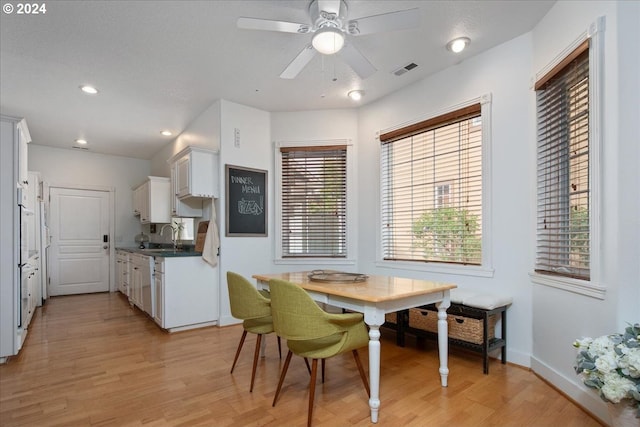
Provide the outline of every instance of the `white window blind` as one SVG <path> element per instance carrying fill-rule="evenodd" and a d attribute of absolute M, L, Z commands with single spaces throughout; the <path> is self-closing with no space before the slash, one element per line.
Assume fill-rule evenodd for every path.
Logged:
<path fill-rule="evenodd" d="M 314 146 L 312 147 L 284 147 L 280 149 L 282 165 L 282 198 L 282 258 L 305 257 L 346 257 L 346 222 L 347 146 Z"/>
<path fill-rule="evenodd" d="M 382 212 L 382 248 L 384 260 L 396 260 L 480 265 L 482 261 L 482 127 L 480 103 L 381 135 L 382 153 L 382 188 L 381 192 Z"/>
<path fill-rule="evenodd" d="M 537 193 L 537 239 L 536 272 L 590 280 L 590 228 L 589 137 L 589 49 L 587 40 L 556 67 L 536 83 L 538 152 Z"/>

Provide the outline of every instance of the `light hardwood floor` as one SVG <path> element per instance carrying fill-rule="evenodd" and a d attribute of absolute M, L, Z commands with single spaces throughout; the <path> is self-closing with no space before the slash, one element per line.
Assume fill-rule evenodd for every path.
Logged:
<path fill-rule="evenodd" d="M 121 294 L 93 294 L 52 298 L 35 315 L 25 346 L 19 355 L 0 367 L 0 426 L 302 426 L 306 424 L 309 375 L 302 360 L 294 357 L 277 407 L 271 406 L 281 366 L 274 336 L 267 336 L 266 357 L 260 360 L 253 393 L 248 393 L 255 336 L 249 334 L 234 374 L 228 374 L 242 329 L 239 325 L 222 328 L 215 327 L 172 334 L 165 333 L 137 309 L 132 309 Z M 491 360 L 490 375 L 483 375 L 481 357 L 451 348 L 449 387 L 442 388 L 439 382 L 437 348 L 434 342 L 419 347 L 409 338 L 405 348 L 396 347 L 393 332 L 383 331 L 381 381 L 381 408 L 378 426 L 600 426 L 598 422 L 528 370 Z M 328 360 L 326 382 L 317 386 L 313 426 L 371 426 L 367 398 L 351 354 Z M 367 350 L 363 349 L 360 357 L 368 367 Z"/>

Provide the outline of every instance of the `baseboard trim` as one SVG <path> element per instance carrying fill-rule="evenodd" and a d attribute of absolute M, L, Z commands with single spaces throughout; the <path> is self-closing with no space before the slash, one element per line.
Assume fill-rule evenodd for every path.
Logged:
<path fill-rule="evenodd" d="M 533 373 L 586 412 L 603 425 L 610 425 L 610 419 L 605 402 L 592 390 L 567 378 L 563 375 L 542 361 L 533 356 L 531 358 L 531 369 Z"/>
<path fill-rule="evenodd" d="M 220 316 L 220 318 L 218 322 L 218 326 L 227 326 L 242 323 L 242 321 L 237 319 L 232 316 Z"/>

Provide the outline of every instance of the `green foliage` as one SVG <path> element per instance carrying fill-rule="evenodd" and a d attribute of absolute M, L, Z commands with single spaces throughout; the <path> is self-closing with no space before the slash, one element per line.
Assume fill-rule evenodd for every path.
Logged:
<path fill-rule="evenodd" d="M 569 227 L 570 231 L 570 250 L 572 255 L 576 256 L 581 263 L 589 263 L 589 249 L 590 245 L 589 228 L 589 211 L 587 207 L 574 205 L 570 209 Z"/>
<path fill-rule="evenodd" d="M 412 224 L 412 231 L 417 241 L 416 246 L 423 248 L 425 260 L 460 263 L 480 264 L 480 257 L 481 239 L 477 232 L 479 228 L 478 216 L 466 210 L 453 207 L 442 207 L 426 211 Z"/>

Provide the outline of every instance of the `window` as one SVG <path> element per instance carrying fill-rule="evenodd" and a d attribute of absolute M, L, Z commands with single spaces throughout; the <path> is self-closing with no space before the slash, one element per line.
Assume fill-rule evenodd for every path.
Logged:
<path fill-rule="evenodd" d="M 173 217 L 172 220 L 171 226 L 174 231 L 174 236 L 176 240 L 194 240 L 194 218 L 185 218 Z"/>
<path fill-rule="evenodd" d="M 441 208 L 448 207 L 450 203 L 449 195 L 450 193 L 450 184 L 443 184 L 439 185 L 436 185 L 435 190 L 435 208 Z"/>
<path fill-rule="evenodd" d="M 279 152 L 281 185 L 279 197 L 280 203 L 279 213 L 281 258 L 345 258 L 347 254 L 347 145 L 309 145 L 293 147 L 287 146 L 280 147 Z"/>
<path fill-rule="evenodd" d="M 447 263 L 451 264 L 482 265 L 483 138 L 481 104 L 476 104 L 380 135 L 381 149 L 382 256 L 384 260 Z"/>
<path fill-rule="evenodd" d="M 537 239 L 536 272 L 590 280 L 590 223 L 591 207 L 589 121 L 590 110 L 589 99 L 589 42 L 585 41 L 553 69 L 536 82 L 537 126 L 538 151 L 537 160 Z"/>

